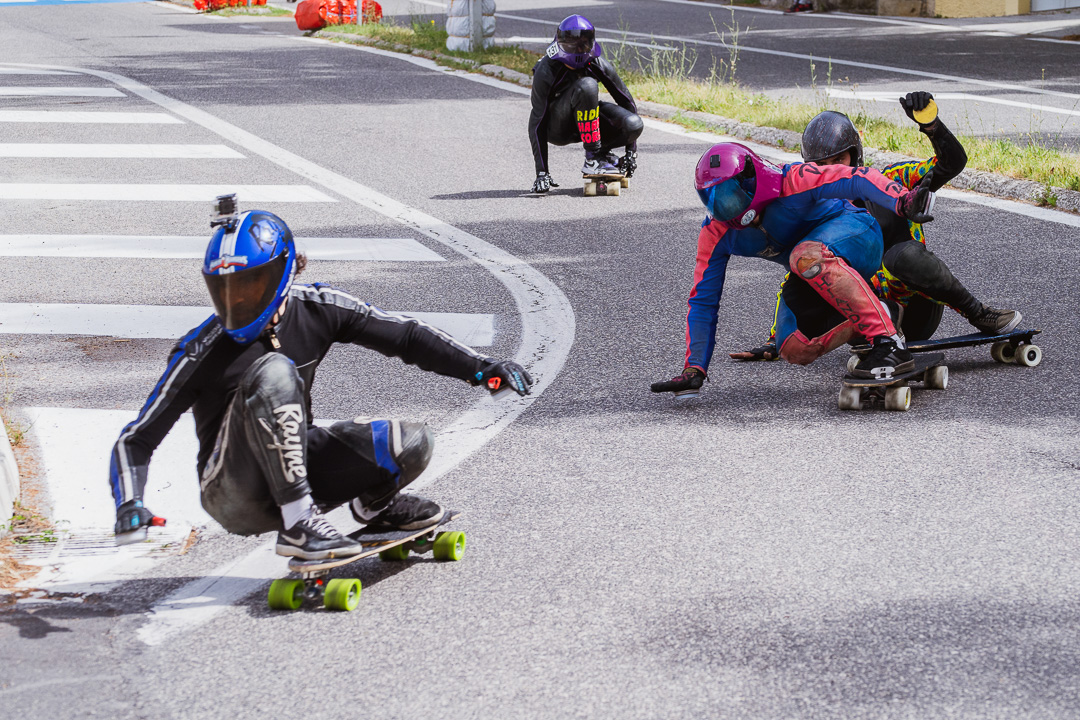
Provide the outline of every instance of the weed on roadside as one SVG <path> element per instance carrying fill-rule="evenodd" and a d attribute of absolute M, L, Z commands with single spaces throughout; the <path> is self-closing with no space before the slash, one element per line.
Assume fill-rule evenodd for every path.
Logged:
<path fill-rule="evenodd" d="M 288 16 L 292 16 L 294 12 L 281 8 L 267 5 L 265 6 L 253 6 L 245 7 L 243 6 L 222 8 L 217 10 L 208 11 L 204 14 L 223 17 L 244 16 L 261 16 L 265 17 Z"/>

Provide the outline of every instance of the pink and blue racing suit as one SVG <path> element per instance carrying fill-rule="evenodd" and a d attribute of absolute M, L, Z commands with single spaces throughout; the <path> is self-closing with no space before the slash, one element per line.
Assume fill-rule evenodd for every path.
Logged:
<path fill-rule="evenodd" d="M 735 229 L 707 217 L 700 231 L 693 285 L 688 300 L 685 368 L 695 367 L 707 373 L 714 349 L 719 307 L 728 263 L 731 256 L 758 257 L 778 263 L 798 276 L 802 271 L 798 266 L 807 248 L 818 248 L 817 253 L 831 260 L 840 259 L 857 274 L 846 282 L 847 287 L 858 285 L 859 301 L 881 314 L 881 307 L 867 284 L 881 266 L 883 247 L 880 227 L 866 210 L 856 207 L 849 201 L 858 199 L 894 209 L 899 215 L 899 201 L 909 190 L 873 169 L 796 163 L 785 165 L 781 196 L 766 207 L 760 225 Z M 853 325 L 868 336 L 896 333 L 888 314 L 871 320 L 867 326 Z M 777 347 L 783 347 L 787 338 L 798 333 L 793 320 L 777 328 Z"/>

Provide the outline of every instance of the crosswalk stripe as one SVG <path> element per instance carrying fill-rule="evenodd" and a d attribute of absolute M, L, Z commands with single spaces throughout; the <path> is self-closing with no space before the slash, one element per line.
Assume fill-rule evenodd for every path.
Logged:
<path fill-rule="evenodd" d="M 75 200 L 193 202 L 212 202 L 217 196 L 236 193 L 243 202 L 337 202 L 337 200 L 310 186 L 298 185 L 211 185 L 179 184 L 106 184 L 24 183 L 0 183 L 0 200 Z"/>
<path fill-rule="evenodd" d="M 210 307 L 130 305 L 28 303 L 0 303 L 0 334 L 71 335 L 98 336 L 138 339 L 176 339 L 200 324 L 214 312 Z M 461 342 L 474 347 L 491 346 L 494 336 L 494 314 L 407 312 L 391 312 L 395 315 L 407 315 L 439 328 Z"/>
<path fill-rule="evenodd" d="M 74 97 L 127 97 L 116 88 L 74 87 L 31 87 L 5 86 L 0 88 L 0 96 L 51 96 Z"/>
<path fill-rule="evenodd" d="M 184 124 L 183 120 L 167 113 L 155 112 L 73 111 L 38 110 L 0 110 L 0 122 L 45 124 L 43 123 L 130 124 Z"/>
<path fill-rule="evenodd" d="M 123 236 L 101 235 L 0 235 L 0 256 L 15 257 L 58 257 L 170 259 L 200 259 L 204 256 L 209 237 L 209 232 L 204 236 Z M 310 238 L 298 237 L 296 241 L 299 249 L 307 254 L 309 260 L 407 262 L 441 262 L 444 258 L 415 240 L 408 238 Z"/>
<path fill-rule="evenodd" d="M 0 157 L 23 158 L 129 158 L 152 159 L 243 159 L 245 156 L 233 149 L 221 144 L 124 144 L 99 143 L 0 143 Z"/>

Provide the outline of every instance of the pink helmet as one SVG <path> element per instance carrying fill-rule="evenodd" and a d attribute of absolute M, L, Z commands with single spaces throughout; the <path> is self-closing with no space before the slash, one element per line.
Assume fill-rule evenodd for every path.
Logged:
<path fill-rule="evenodd" d="M 740 144 L 728 142 L 715 145 L 703 154 L 697 164 L 695 175 L 695 187 L 710 216 L 734 229 L 748 226 L 770 202 L 780 197 L 784 173 L 779 167 L 763 160 L 748 148 Z"/>

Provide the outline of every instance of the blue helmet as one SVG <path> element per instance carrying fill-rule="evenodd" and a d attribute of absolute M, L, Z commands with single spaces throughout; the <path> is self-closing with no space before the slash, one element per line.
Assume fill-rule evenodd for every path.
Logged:
<path fill-rule="evenodd" d="M 571 15 L 563 20 L 559 25 L 554 41 L 547 50 L 548 57 L 576 69 L 582 69 L 593 59 L 600 56 L 602 51 L 600 45 L 595 39 L 595 28 L 586 18 L 580 15 Z"/>
<path fill-rule="evenodd" d="M 226 333 L 237 343 L 250 344 L 262 333 L 286 296 L 292 283 L 296 264 L 296 251 L 292 234 L 283 220 L 269 212 L 254 210 L 233 218 L 217 227 L 207 248 L 202 272 L 216 312 Z"/>

